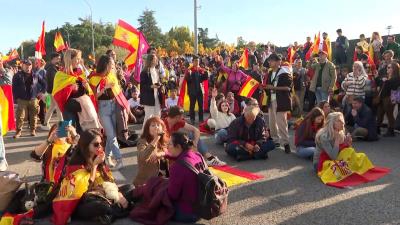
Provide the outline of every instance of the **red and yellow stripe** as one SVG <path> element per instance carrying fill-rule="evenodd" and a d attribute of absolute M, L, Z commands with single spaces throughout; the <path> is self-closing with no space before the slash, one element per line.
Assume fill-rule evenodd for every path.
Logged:
<path fill-rule="evenodd" d="M 5 135 L 8 131 L 13 130 L 17 127 L 15 127 L 14 110 L 14 106 L 12 90 L 12 86 L 10 85 L 2 85 L 4 86 L 0 86 L 0 118 L 2 121 L 1 132 L 0 130 L 1 135 Z"/>
<path fill-rule="evenodd" d="M 216 166 L 211 168 L 209 168 L 211 172 L 226 182 L 227 186 L 229 187 L 246 183 L 264 178 L 263 176 L 252 173 L 234 168 L 229 166 Z"/>
<path fill-rule="evenodd" d="M 241 57 L 238 62 L 239 63 L 239 67 L 243 67 L 245 70 L 249 69 L 249 56 L 248 49 L 246 48 L 243 53 Z"/>
<path fill-rule="evenodd" d="M 242 86 L 238 93 L 241 97 L 242 96 L 250 98 L 257 89 L 259 87 L 260 83 L 251 77 L 249 75 L 246 80 Z"/>

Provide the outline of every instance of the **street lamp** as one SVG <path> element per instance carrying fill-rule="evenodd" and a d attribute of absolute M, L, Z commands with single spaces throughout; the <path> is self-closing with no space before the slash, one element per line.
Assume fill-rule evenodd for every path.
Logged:
<path fill-rule="evenodd" d="M 92 53 L 94 60 L 95 58 L 94 42 L 94 31 L 93 16 L 92 10 L 91 6 L 87 0 L 84 0 L 85 2 L 88 6 L 90 10 L 90 18 L 91 22 L 92 36 Z"/>
<path fill-rule="evenodd" d="M 65 25 L 65 31 L 67 32 L 68 46 L 71 47 L 70 44 L 71 46 L 70 39 L 69 30 L 67 26 L 66 27 Z M 69 23 L 66 22 L 66 25 Z"/>

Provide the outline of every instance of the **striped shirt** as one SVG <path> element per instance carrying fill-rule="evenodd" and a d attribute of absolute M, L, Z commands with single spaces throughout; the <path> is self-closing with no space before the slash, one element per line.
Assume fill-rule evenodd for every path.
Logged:
<path fill-rule="evenodd" d="M 349 73 L 344 80 L 341 85 L 341 86 L 344 91 L 345 89 L 346 95 L 361 96 L 365 96 L 365 90 L 364 88 L 366 84 L 367 76 L 368 75 L 362 75 L 356 76 L 355 77 L 353 73 Z M 346 87 L 345 83 L 349 83 L 350 84 Z"/>

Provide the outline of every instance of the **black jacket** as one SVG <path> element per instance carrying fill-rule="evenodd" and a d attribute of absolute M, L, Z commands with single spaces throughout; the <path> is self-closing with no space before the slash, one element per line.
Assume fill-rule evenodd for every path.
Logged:
<path fill-rule="evenodd" d="M 45 67 L 46 73 L 47 91 L 47 93 L 51 94 L 53 89 L 53 85 L 55 74 L 56 74 L 58 70 L 57 66 L 51 63 L 47 63 Z"/>
<path fill-rule="evenodd" d="M 292 76 L 289 71 L 285 68 L 279 68 L 275 77 L 273 81 L 272 78 L 272 70 L 268 75 L 267 84 L 269 84 L 273 85 L 273 83 L 277 78 L 277 83 L 276 87 L 287 87 L 292 88 L 293 86 L 293 80 Z M 281 112 L 290 111 L 292 110 L 291 91 L 275 91 L 276 95 L 277 107 L 277 112 Z M 271 97 L 272 91 L 270 90 L 266 90 L 267 96 L 268 107 L 270 107 L 271 103 Z"/>
<path fill-rule="evenodd" d="M 346 125 L 353 126 L 356 124 L 360 127 L 367 129 L 368 131 L 367 141 L 374 141 L 378 140 L 377 129 L 376 119 L 373 114 L 371 110 L 367 105 L 363 104 L 363 105 L 357 112 L 357 114 L 355 118 L 351 113 L 351 109 L 350 111 L 349 109 L 345 116 Z"/>
<path fill-rule="evenodd" d="M 154 89 L 150 87 L 153 85 L 152 77 L 151 76 L 150 71 L 145 71 L 143 70 L 140 75 L 140 104 L 142 105 L 151 106 L 155 106 Z M 158 93 L 159 101 L 161 105 L 161 93 L 159 89 Z"/>
<path fill-rule="evenodd" d="M 14 75 L 12 79 L 13 92 L 13 96 L 15 100 L 21 99 L 24 100 L 29 100 L 33 99 L 37 97 L 39 93 L 45 93 L 45 89 L 46 85 L 45 80 L 41 78 L 41 77 L 34 73 L 28 74 L 22 71 L 20 71 Z"/>
<path fill-rule="evenodd" d="M 257 116 L 254 122 L 248 127 L 245 121 L 244 114 L 231 122 L 228 128 L 228 136 L 227 143 L 236 143 L 242 145 L 246 143 L 258 144 L 260 146 L 267 141 L 266 133 L 265 122 L 263 118 L 259 116 Z"/>
<path fill-rule="evenodd" d="M 185 76 L 186 82 L 187 80 L 188 95 L 191 96 L 203 95 L 204 94 L 201 88 L 201 86 L 200 84 L 204 81 L 208 79 L 208 72 L 206 71 L 202 68 L 192 68 L 188 70 Z"/>

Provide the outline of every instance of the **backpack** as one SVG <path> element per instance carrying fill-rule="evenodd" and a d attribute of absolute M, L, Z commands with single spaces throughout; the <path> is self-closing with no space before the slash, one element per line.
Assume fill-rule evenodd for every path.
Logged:
<path fill-rule="evenodd" d="M 202 163 L 203 171 L 199 171 L 186 161 L 180 160 L 178 162 L 193 172 L 197 175 L 198 185 L 198 198 L 193 207 L 195 214 L 201 218 L 209 220 L 222 214 L 227 210 L 228 195 L 229 189 L 228 191 L 227 185 L 224 181 L 215 175 L 211 173 L 206 164 L 203 157 L 199 155 L 202 159 Z"/>

